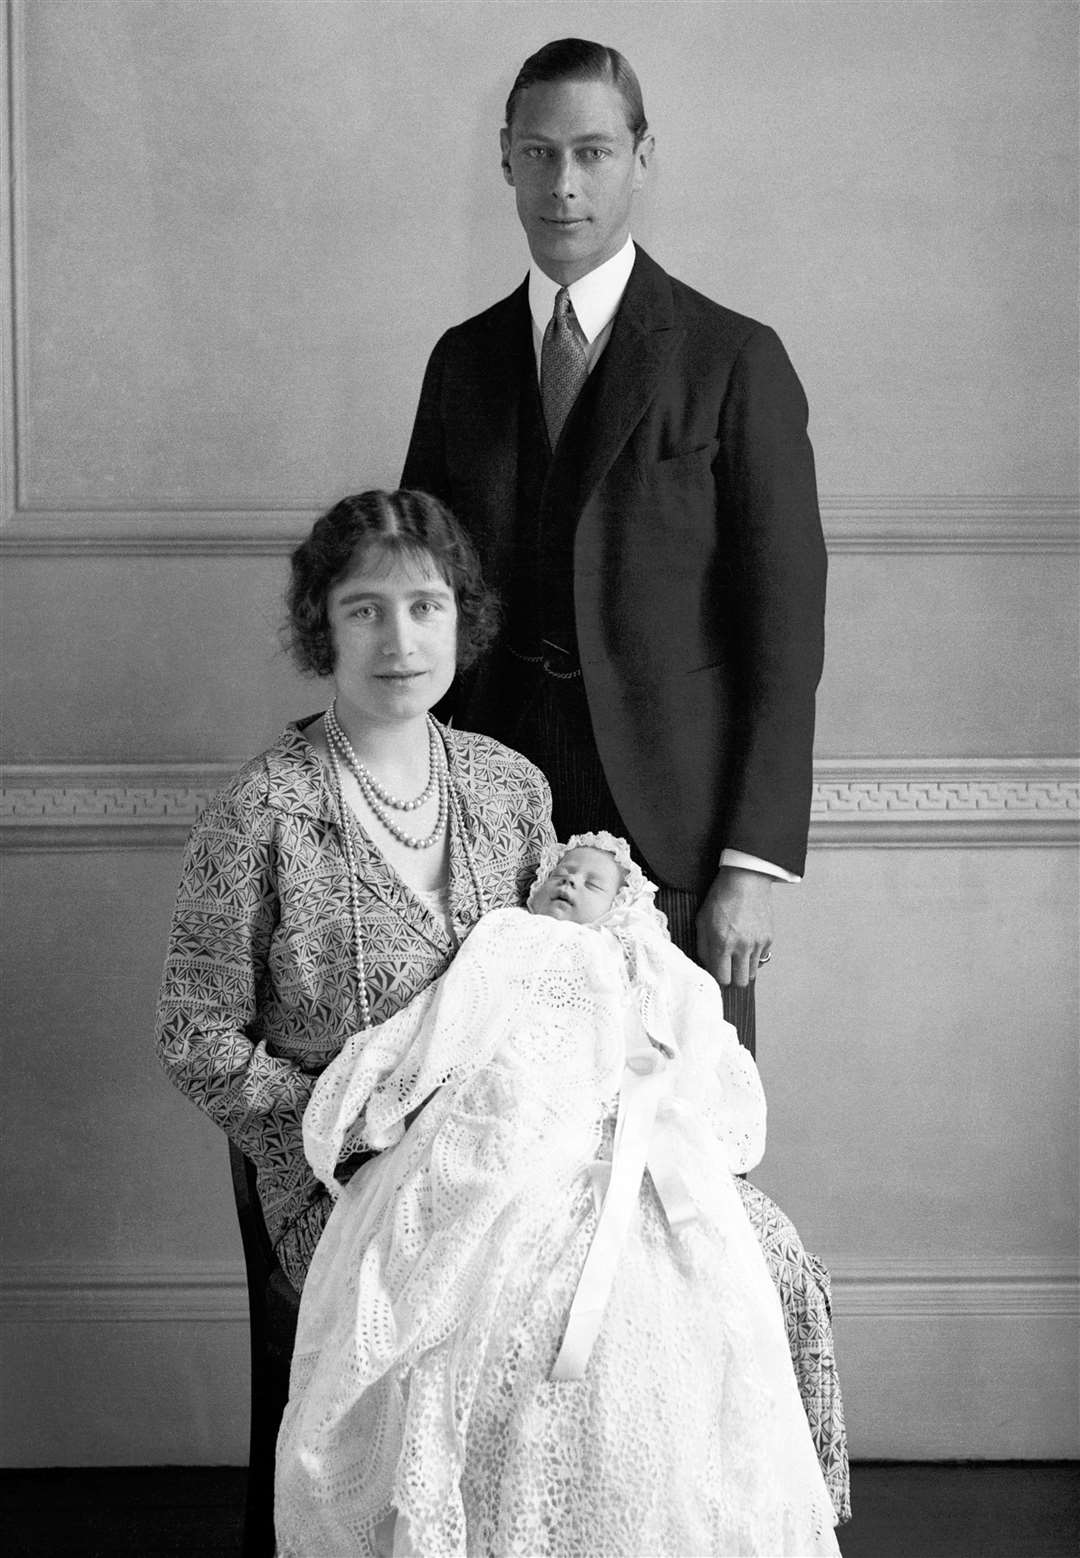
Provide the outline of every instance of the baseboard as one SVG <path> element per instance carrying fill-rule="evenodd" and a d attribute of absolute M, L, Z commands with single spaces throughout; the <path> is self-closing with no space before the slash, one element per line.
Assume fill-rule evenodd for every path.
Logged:
<path fill-rule="evenodd" d="M 244 1271 L 238 1264 L 58 1263 L 8 1265 L 0 1277 L 0 1324 L 243 1322 L 248 1318 Z M 893 1319 L 995 1316 L 1080 1317 L 1080 1271 L 1069 1261 L 1020 1260 L 985 1262 L 878 1260 L 838 1257 L 831 1265 L 834 1311 L 837 1317 Z"/>
<path fill-rule="evenodd" d="M 834 1310 L 838 1317 L 896 1319 L 957 1316 L 968 1317 L 1010 1315 L 1048 1318 L 1080 1316 L 1080 1272 L 1075 1262 L 1027 1260 L 959 1261 L 866 1260 L 837 1256 L 831 1264 Z"/>
<path fill-rule="evenodd" d="M 0 1460 L 20 1466 L 236 1463 L 246 1455 L 247 1294 L 239 1265 L 56 1263 L 8 1268 L 0 1282 L 0 1338 L 8 1406 L 6 1437 L 0 1437 Z M 1060 1261 L 889 1261 L 837 1257 L 832 1261 L 836 1340 L 851 1450 L 856 1457 L 904 1461 L 1040 1459 L 1071 1457 L 1077 1453 L 1076 1337 L 1080 1292 L 1075 1266 Z"/>

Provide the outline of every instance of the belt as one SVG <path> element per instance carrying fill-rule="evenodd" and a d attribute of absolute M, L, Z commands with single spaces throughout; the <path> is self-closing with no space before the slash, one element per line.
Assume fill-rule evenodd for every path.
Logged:
<path fill-rule="evenodd" d="M 542 640 L 542 649 L 533 655 L 517 649 L 510 645 L 506 646 L 511 656 L 522 662 L 539 666 L 549 676 L 559 681 L 580 680 L 582 675 L 580 665 L 575 664 L 575 657 L 568 651 L 546 640 Z M 557 661 L 552 657 L 560 657 Z"/>

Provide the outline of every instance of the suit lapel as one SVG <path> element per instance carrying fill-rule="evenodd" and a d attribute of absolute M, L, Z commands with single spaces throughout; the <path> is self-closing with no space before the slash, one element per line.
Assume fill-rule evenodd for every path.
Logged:
<path fill-rule="evenodd" d="M 579 513 L 603 479 L 654 398 L 683 333 L 674 321 L 670 282 L 661 268 L 640 248 L 606 348 L 585 391 L 580 416 L 572 416 L 559 461 L 565 481 L 564 494 Z"/>

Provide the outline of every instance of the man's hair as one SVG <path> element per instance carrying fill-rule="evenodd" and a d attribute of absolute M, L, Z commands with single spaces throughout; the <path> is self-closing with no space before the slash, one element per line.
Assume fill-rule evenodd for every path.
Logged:
<path fill-rule="evenodd" d="M 291 554 L 291 576 L 286 595 L 287 619 L 284 630 L 297 665 L 304 672 L 326 677 L 334 671 L 335 654 L 328 614 L 329 589 L 370 553 L 388 564 L 397 558 L 432 564 L 454 592 L 458 614 L 458 669 L 467 669 L 490 644 L 498 625 L 498 604 L 484 584 L 476 552 L 469 537 L 451 512 L 433 496 L 420 492 L 371 490 L 342 499 L 316 521 L 309 535 Z"/>
<path fill-rule="evenodd" d="M 506 102 L 506 127 L 511 129 L 517 99 L 522 92 L 534 85 L 568 80 L 601 81 L 616 88 L 622 98 L 627 122 L 635 147 L 648 132 L 640 84 L 632 67 L 618 50 L 588 40 L 566 38 L 549 42 L 526 60 L 519 71 Z"/>

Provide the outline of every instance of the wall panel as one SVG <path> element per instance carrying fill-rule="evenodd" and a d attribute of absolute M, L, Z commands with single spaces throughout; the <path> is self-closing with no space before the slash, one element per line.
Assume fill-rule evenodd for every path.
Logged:
<path fill-rule="evenodd" d="M 154 999 L 183 834 L 210 790 L 293 716 L 319 708 L 325 690 L 294 675 L 276 640 L 285 554 L 318 510 L 345 491 L 396 480 L 427 352 L 442 329 L 509 290 L 526 268 L 512 200 L 499 175 L 496 132 L 515 63 L 549 37 L 578 32 L 617 43 L 640 68 L 659 151 L 634 232 L 676 275 L 780 329 L 807 388 L 831 554 L 830 655 L 821 699 L 811 868 L 804 886 L 779 894 L 777 955 L 761 987 L 761 1062 L 770 1099 L 770 1150 L 760 1175 L 831 1267 L 854 1454 L 865 1456 L 1057 1456 L 1077 1453 L 1076 553 L 1076 5 L 1060 0 L 980 3 L 498 3 L 494 0 L 17 0 L 4 6 L 0 375 L 0 619 L 7 684 L 0 832 L 3 860 L 6 1238 L 0 1312 L 7 1382 L 2 1454 L 11 1464 L 223 1463 L 246 1455 L 244 1292 L 222 1137 L 164 1082 L 151 1048 Z"/>
<path fill-rule="evenodd" d="M 808 384 L 825 493 L 1074 495 L 1077 436 L 1067 391 L 1076 368 L 1071 233 L 1075 215 L 1075 9 L 1070 3 L 696 4 L 417 4 L 352 0 L 15 1 L 13 57 L 19 532 L 39 513 L 311 509 L 333 493 L 391 479 L 399 468 L 423 362 L 437 332 L 510 288 L 525 269 L 513 205 L 498 168 L 496 132 L 515 61 L 560 28 L 615 38 L 641 64 L 659 145 L 654 179 L 639 212 L 638 233 L 678 275 L 779 328 Z"/>
<path fill-rule="evenodd" d="M 17 695 L 9 701 L 7 740 L 11 761 L 112 758 L 133 761 L 242 759 L 271 738 L 286 721 L 321 706 L 322 688 L 295 675 L 278 639 L 286 565 L 281 556 L 86 557 L 72 553 L 11 563 L 0 586 L 3 637 Z M 867 550 L 834 556 L 830 572 L 829 653 L 819 706 L 817 749 L 822 755 L 952 757 L 1047 755 L 1074 750 L 1077 726 L 1076 559 L 1056 552 L 982 552 L 977 544 L 955 552 Z"/>

